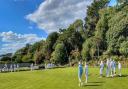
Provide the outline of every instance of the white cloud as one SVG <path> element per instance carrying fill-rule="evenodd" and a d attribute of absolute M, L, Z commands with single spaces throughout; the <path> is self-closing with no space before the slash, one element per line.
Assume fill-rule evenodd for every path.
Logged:
<path fill-rule="evenodd" d="M 32 43 L 38 41 L 45 38 L 38 37 L 36 34 L 25 34 L 21 35 L 23 34 L 18 34 L 11 31 L 7 32 L 4 32 L 0 33 L 0 37 L 1 37 L 3 42 L 16 42 L 17 43 L 18 42 L 23 43 L 21 42 L 25 43 L 23 42 L 28 43 Z"/>
<path fill-rule="evenodd" d="M 0 38 L 3 43 L 1 48 L 0 49 L 0 54 L 3 54 L 13 52 L 13 53 L 17 50 L 23 47 L 28 43 L 32 44 L 33 43 L 39 41 L 46 38 L 40 37 L 39 37 L 35 34 L 25 34 L 21 35 L 23 34 L 18 34 L 11 31 L 7 32 L 4 32 L 0 33 Z"/>
<path fill-rule="evenodd" d="M 2 39 L 3 42 L 12 42 L 25 41 L 24 37 L 22 36 L 24 35 L 14 33 L 11 31 L 7 32 L 4 32 L 0 33 L 0 35 Z"/>
<path fill-rule="evenodd" d="M 73 23 L 76 19 L 84 19 L 84 18 L 86 15 L 87 6 L 90 5 L 93 0 L 45 0 L 45 1 L 41 3 L 38 9 L 33 13 L 27 15 L 26 18 L 27 19 L 37 24 L 39 28 L 43 29 L 44 30 L 48 33 L 55 31 L 58 31 L 59 28 L 66 28 L 69 24 Z"/>
<path fill-rule="evenodd" d="M 5 43 L 7 44 L 3 44 L 1 49 L 0 50 L 0 54 L 13 53 L 17 50 L 25 46 L 25 44 L 23 43 Z"/>

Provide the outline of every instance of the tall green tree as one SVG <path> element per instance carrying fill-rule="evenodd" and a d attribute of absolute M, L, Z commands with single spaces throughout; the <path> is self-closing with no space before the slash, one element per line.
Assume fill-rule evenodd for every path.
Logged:
<path fill-rule="evenodd" d="M 36 51 L 34 55 L 33 60 L 35 63 L 36 64 L 40 64 L 45 61 L 43 60 L 45 59 L 43 53 L 40 51 L 36 50 Z"/>
<path fill-rule="evenodd" d="M 60 43 L 56 45 L 55 50 L 52 54 L 52 56 L 50 60 L 53 62 L 57 63 L 58 64 L 63 64 L 68 63 L 68 58 L 67 57 L 65 45 L 62 43 Z"/>
<path fill-rule="evenodd" d="M 107 5 L 109 1 L 110 0 L 94 0 L 94 2 L 89 6 L 88 7 L 87 11 L 87 15 L 85 19 L 85 28 L 89 38 L 90 36 L 94 35 L 94 30 L 95 32 L 96 25 L 99 19 L 99 10 L 103 8 L 107 7 Z"/>
<path fill-rule="evenodd" d="M 106 36 L 107 40 L 108 47 L 107 48 L 108 52 L 112 54 L 117 54 L 118 55 L 119 53 L 120 43 L 121 45 L 120 40 L 123 40 L 118 38 L 122 37 L 126 39 L 128 35 L 128 25 L 127 27 L 128 21 L 128 13 L 127 15 L 128 11 L 127 10 L 123 10 L 125 8 L 122 8 L 122 10 L 114 14 L 111 19 L 110 19 L 108 23 L 109 29 L 107 32 Z M 128 7 L 127 5 L 126 7 Z"/>
<path fill-rule="evenodd" d="M 126 57 L 128 57 L 128 40 L 126 42 L 125 40 L 122 44 L 121 42 L 120 50 L 119 48 L 120 53 L 124 55 Z"/>
<path fill-rule="evenodd" d="M 53 48 L 55 44 L 57 39 L 58 39 L 58 33 L 56 32 L 54 32 L 50 34 L 49 35 L 46 40 L 45 45 L 42 51 L 43 53 L 44 55 L 45 53 L 45 59 L 48 60 L 51 58 L 51 53 L 52 53 L 54 49 Z"/>

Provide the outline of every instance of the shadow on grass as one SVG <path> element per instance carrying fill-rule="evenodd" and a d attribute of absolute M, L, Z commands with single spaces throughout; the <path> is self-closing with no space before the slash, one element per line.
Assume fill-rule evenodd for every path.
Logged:
<path fill-rule="evenodd" d="M 91 87 L 96 86 L 102 86 L 102 84 L 100 84 L 105 82 L 102 81 L 100 82 L 88 82 L 88 83 L 83 85 L 84 87 L 91 86 L 89 87 L 93 86 Z"/>
<path fill-rule="evenodd" d="M 128 77 L 128 75 L 123 75 L 119 76 L 119 75 L 116 77 Z"/>
<path fill-rule="evenodd" d="M 85 84 L 84 87 L 91 86 L 89 87 L 93 86 L 91 87 L 96 86 L 102 86 L 99 84 Z"/>
<path fill-rule="evenodd" d="M 102 81 L 103 82 L 88 82 L 91 83 L 106 83 Z"/>

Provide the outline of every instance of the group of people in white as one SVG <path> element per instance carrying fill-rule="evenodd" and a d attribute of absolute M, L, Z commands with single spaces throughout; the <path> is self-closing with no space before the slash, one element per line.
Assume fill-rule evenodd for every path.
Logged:
<path fill-rule="evenodd" d="M 19 64 L 10 64 L 9 68 L 6 63 L 5 65 L 4 63 L 4 67 L 0 69 L 0 72 L 7 72 L 8 71 L 12 72 L 15 71 L 13 72 L 18 71 L 19 67 Z"/>
<path fill-rule="evenodd" d="M 19 64 L 4 64 L 2 68 L 0 68 L 0 72 L 14 72 L 19 71 L 20 67 Z M 52 63 L 47 63 L 49 64 L 45 64 L 45 69 L 55 68 L 54 67 L 56 66 Z M 36 69 L 39 69 L 37 68 L 39 67 L 34 65 L 36 64 L 32 63 L 29 65 L 29 69 L 32 71 Z"/>
<path fill-rule="evenodd" d="M 49 64 L 45 64 L 45 69 L 55 68 L 54 67 L 56 66 L 52 63 L 47 63 Z"/>
<path fill-rule="evenodd" d="M 4 65 L 1 69 L 0 67 L 0 72 L 15 72 L 20 70 L 20 68 L 19 64 L 9 64 L 11 65 L 4 64 Z M 30 70 L 32 71 L 36 68 L 34 68 L 34 65 L 33 62 L 30 66 Z"/>
<path fill-rule="evenodd" d="M 112 77 L 116 76 L 116 66 L 117 62 L 116 64 L 115 60 L 109 59 L 107 59 L 106 64 L 106 77 Z M 104 76 L 103 75 L 104 63 L 105 62 L 101 61 L 100 66 L 100 77 Z M 118 73 L 120 77 L 121 75 L 121 64 L 119 60 L 118 62 Z"/>
<path fill-rule="evenodd" d="M 102 78 L 103 76 L 103 71 L 106 63 L 106 77 L 112 77 L 116 76 L 116 67 L 117 69 L 116 64 L 117 64 L 115 60 L 112 60 L 112 58 L 109 59 L 108 58 L 105 64 L 104 61 L 100 61 L 99 66 L 100 66 L 99 73 L 100 77 L 98 78 Z M 78 74 L 79 86 L 82 86 L 83 85 L 82 78 L 83 73 L 84 71 L 85 79 L 85 83 L 89 82 L 88 81 L 88 76 L 89 70 L 88 72 L 89 69 L 88 64 L 89 63 L 85 62 L 84 67 L 83 69 L 82 61 L 79 61 L 78 66 Z M 120 61 L 118 61 L 118 75 L 121 76 L 121 67 L 122 69 Z"/>

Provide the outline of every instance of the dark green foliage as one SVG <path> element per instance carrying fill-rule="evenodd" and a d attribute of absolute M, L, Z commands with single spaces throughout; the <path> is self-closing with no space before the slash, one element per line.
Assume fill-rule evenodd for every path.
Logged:
<path fill-rule="evenodd" d="M 36 51 L 33 57 L 33 62 L 34 60 L 35 64 L 39 64 L 43 63 L 45 58 L 44 54 L 40 51 Z"/>
<path fill-rule="evenodd" d="M 126 42 L 125 40 L 122 44 L 121 42 L 120 50 L 119 48 L 120 53 L 127 57 L 128 57 L 128 40 Z"/>
<path fill-rule="evenodd" d="M 51 58 L 51 54 L 52 52 L 57 39 L 58 39 L 58 33 L 56 32 L 51 33 L 47 38 L 44 46 L 44 49 L 42 50 L 45 56 L 45 59 L 48 60 Z"/>
<path fill-rule="evenodd" d="M 99 50 L 101 46 L 102 42 L 101 39 L 94 37 L 92 37 L 88 39 L 84 42 L 83 46 L 82 55 L 83 59 L 85 59 L 87 61 L 91 59 L 94 59 L 95 57 L 98 58 L 100 54 L 100 50 Z"/>
<path fill-rule="evenodd" d="M 124 9 L 124 11 L 122 11 L 122 10 L 113 15 L 111 19 L 110 19 L 108 23 L 109 29 L 107 32 L 106 37 L 108 45 L 108 49 L 107 47 L 108 52 L 110 52 L 112 54 L 119 54 L 119 51 L 120 45 L 123 41 L 127 41 L 125 39 L 127 38 L 128 34 L 128 13 L 127 15 L 128 11 Z M 128 6 L 126 6 L 127 7 L 128 9 Z"/>
<path fill-rule="evenodd" d="M 94 30 L 95 32 L 96 25 L 99 19 L 99 10 L 103 8 L 107 7 L 107 5 L 109 1 L 110 0 L 94 0 L 94 2 L 90 5 L 92 6 L 88 6 L 87 13 L 87 15 L 85 19 L 85 27 L 87 31 L 88 37 L 95 35 L 94 34 Z"/>
<path fill-rule="evenodd" d="M 51 61 L 58 64 L 63 64 L 68 63 L 68 58 L 66 54 L 66 48 L 64 44 L 62 43 L 60 43 L 56 45 L 55 50 L 52 54 Z"/>
<path fill-rule="evenodd" d="M 2 56 L 1 61 L 11 61 L 11 58 L 9 57 L 3 57 Z"/>

